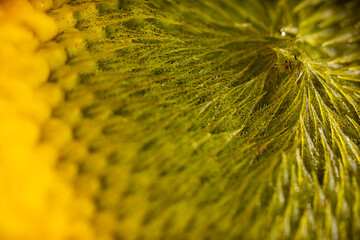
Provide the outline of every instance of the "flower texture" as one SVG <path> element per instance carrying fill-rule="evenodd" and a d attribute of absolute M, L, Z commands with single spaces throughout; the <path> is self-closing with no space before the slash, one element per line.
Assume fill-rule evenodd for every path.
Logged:
<path fill-rule="evenodd" d="M 1 0 L 0 6 L 0 184 L 0 239 L 200 239 L 356 239 L 360 234 L 360 173 L 359 169 L 360 151 L 360 18 L 358 1 L 312 0 L 181 0 Z"/>

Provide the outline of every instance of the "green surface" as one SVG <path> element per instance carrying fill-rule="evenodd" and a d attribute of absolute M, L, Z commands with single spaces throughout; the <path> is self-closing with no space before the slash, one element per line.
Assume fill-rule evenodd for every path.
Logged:
<path fill-rule="evenodd" d="M 96 222 L 104 212 L 115 223 L 106 230 L 116 239 L 356 239 L 360 234 L 360 178 L 359 171 L 360 149 L 360 89 L 359 6 L 356 1 L 339 4 L 333 1 L 234 1 L 121 0 L 117 1 L 70 1 L 79 35 L 85 39 L 86 49 L 73 52 L 68 49 L 68 65 L 54 73 L 51 81 L 58 82 L 57 75 L 72 71 L 78 74 L 76 86 L 66 89 L 66 102 L 54 111 L 54 115 L 65 121 L 64 109 L 77 108 L 81 114 L 81 120 L 70 123 L 74 137 L 84 149 L 85 154 L 73 155 L 70 150 L 64 149 L 61 163 L 76 162 L 79 168 L 74 184 L 85 175 L 99 183 L 100 188 L 90 194 L 80 189 L 78 194 L 84 194 L 95 202 L 94 228 L 101 233 L 103 227 Z M 59 42 L 66 41 L 70 32 L 65 32 L 56 37 Z M 92 67 L 80 67 L 90 62 Z M 95 5 L 94 11 L 85 9 Z"/>

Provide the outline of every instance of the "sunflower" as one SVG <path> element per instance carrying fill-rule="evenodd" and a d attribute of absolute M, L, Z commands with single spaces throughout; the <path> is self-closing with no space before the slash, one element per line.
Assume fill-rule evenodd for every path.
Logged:
<path fill-rule="evenodd" d="M 0 0 L 0 239 L 8 240 L 161 239 L 357 239 L 360 234 L 360 84 L 360 18 L 358 1 L 311 0 L 59 0 Z"/>

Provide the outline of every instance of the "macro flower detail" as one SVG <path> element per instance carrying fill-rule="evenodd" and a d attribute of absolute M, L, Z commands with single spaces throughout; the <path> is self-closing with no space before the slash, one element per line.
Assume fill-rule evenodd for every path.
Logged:
<path fill-rule="evenodd" d="M 221 239 L 356 239 L 360 234 L 360 174 L 359 170 L 360 148 L 360 60 L 359 5 L 358 1 L 258 0 L 181 0 L 2 0 L 0 4 L 0 176 L 0 239 Z"/>

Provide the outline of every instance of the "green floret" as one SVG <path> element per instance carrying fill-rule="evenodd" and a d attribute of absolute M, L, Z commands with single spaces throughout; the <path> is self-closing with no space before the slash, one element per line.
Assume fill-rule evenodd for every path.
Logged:
<path fill-rule="evenodd" d="M 360 174 L 359 170 L 360 150 L 360 80 L 359 15 L 356 1 L 339 4 L 335 1 L 278 1 L 230 0 L 194 1 L 156 0 L 110 1 L 72 1 L 77 18 L 76 26 L 83 37 L 87 49 L 73 56 L 65 71 L 79 71 L 76 87 L 66 90 L 66 104 L 80 108 L 83 119 L 72 126 L 77 137 L 88 149 L 86 156 L 76 160 L 80 170 L 78 177 L 95 174 L 86 170 L 87 158 L 106 159 L 106 168 L 95 176 L 101 188 L 90 196 L 95 206 L 94 227 L 100 234 L 108 234 L 115 239 L 356 239 L 360 234 Z M 92 2 L 96 5 L 96 15 L 90 20 L 79 13 Z M 113 225 L 104 231 L 98 223 L 105 213 L 109 215 Z M 92 96 L 92 101 L 80 101 L 85 93 Z M 79 69 L 83 62 L 92 62 L 91 67 Z M 85 125 L 93 130 L 88 133 L 82 129 Z M 93 28 L 100 35 L 91 34 Z"/>

